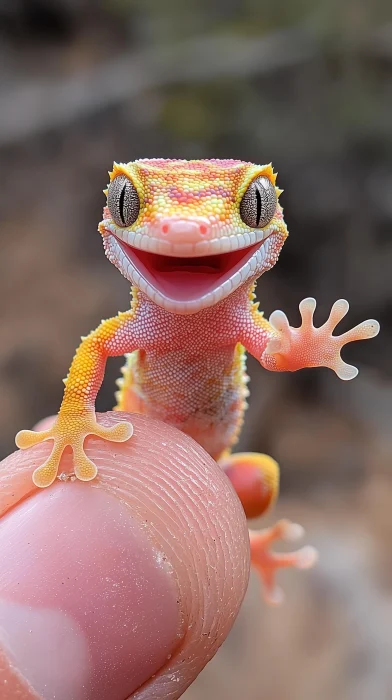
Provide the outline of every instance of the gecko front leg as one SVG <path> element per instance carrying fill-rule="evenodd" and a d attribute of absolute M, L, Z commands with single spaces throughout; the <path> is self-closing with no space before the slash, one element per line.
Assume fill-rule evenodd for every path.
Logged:
<path fill-rule="evenodd" d="M 102 322 L 98 328 L 82 340 L 72 363 L 68 376 L 64 381 L 65 389 L 62 403 L 56 421 L 50 429 L 38 432 L 27 430 L 20 431 L 16 437 L 16 445 L 23 450 L 47 440 L 53 441 L 52 452 L 46 461 L 33 472 L 33 480 L 36 486 L 43 488 L 49 486 L 56 478 L 61 457 L 66 447 L 70 446 L 73 450 L 74 472 L 77 478 L 84 481 L 92 480 L 97 475 L 97 467 L 84 453 L 84 441 L 87 435 L 93 435 L 115 442 L 124 442 L 132 436 L 133 428 L 131 424 L 123 422 L 109 428 L 98 425 L 95 414 L 95 400 L 103 379 L 106 361 L 109 356 L 121 355 L 136 349 L 132 343 L 130 328 L 134 315 L 129 311 Z"/>
<path fill-rule="evenodd" d="M 378 334 L 380 326 L 376 320 L 372 319 L 363 322 L 341 335 L 332 335 L 338 323 L 348 314 L 349 306 L 348 301 L 341 299 L 333 304 L 328 320 L 320 327 L 314 327 L 313 320 L 316 303 L 315 298 L 306 298 L 299 305 L 302 322 L 301 326 L 297 328 L 290 326 L 286 315 L 281 311 L 275 311 L 269 319 L 272 335 L 266 346 L 261 358 L 262 365 L 267 369 L 274 371 L 294 371 L 308 367 L 327 367 L 333 370 L 341 380 L 349 380 L 355 378 L 359 372 L 357 368 L 344 362 L 340 355 L 341 349 L 348 343 L 360 340 L 370 339 Z"/>
<path fill-rule="evenodd" d="M 379 331 L 378 321 L 370 320 L 366 321 L 340 336 L 334 336 L 333 331 L 347 313 L 349 306 L 346 300 L 338 300 L 333 306 L 329 317 L 325 324 L 319 328 L 314 328 L 313 319 L 316 303 L 312 297 L 301 302 L 300 309 L 302 324 L 298 329 L 290 326 L 286 316 L 282 311 L 275 311 L 268 322 L 258 310 L 256 304 L 250 305 L 250 313 L 242 330 L 241 341 L 247 351 L 257 358 L 265 368 L 274 371 L 293 371 L 307 367 L 325 366 L 334 370 L 339 377 L 346 380 L 354 378 L 358 372 L 356 368 L 345 363 L 340 356 L 340 352 L 345 343 L 375 337 Z M 280 521 L 272 527 L 258 532 L 250 530 L 251 562 L 261 578 L 265 599 L 273 604 L 281 601 L 282 593 L 275 583 L 276 572 L 282 567 L 310 568 L 317 559 L 317 551 L 312 547 L 306 547 L 286 554 L 271 552 L 270 545 L 275 541 L 282 539 L 291 540 L 296 539 L 304 532 L 302 527 L 286 521 Z M 245 475 L 240 467 L 245 460 L 238 455 L 236 468 L 227 471 L 244 504 L 245 512 L 248 504 L 252 507 L 250 512 L 259 515 L 261 510 L 254 512 L 254 503 L 259 508 L 264 502 L 269 503 L 277 498 L 279 480 L 278 467 L 275 468 L 276 476 L 273 480 L 270 476 L 272 460 L 266 462 L 256 455 L 251 464 L 248 456 Z M 269 487 L 265 489 L 269 500 L 260 499 L 260 486 L 265 484 Z M 231 459 L 235 459 L 237 455 L 232 455 Z"/>

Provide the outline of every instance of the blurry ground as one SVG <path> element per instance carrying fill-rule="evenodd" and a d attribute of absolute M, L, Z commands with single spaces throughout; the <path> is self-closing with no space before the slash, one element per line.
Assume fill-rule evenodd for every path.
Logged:
<path fill-rule="evenodd" d="M 247 598 L 232 635 L 186 696 L 187 700 L 217 700 L 392 700 L 392 439 L 391 428 L 392 400 L 392 238 L 392 25 L 387 2 L 324 2 L 312 0 L 194 2 L 60 0 L 9 0 L 0 4 L 0 162 L 1 166 L 0 291 L 0 448 L 3 456 L 12 450 L 16 431 L 59 409 L 62 383 L 80 336 L 128 304 L 128 285 L 104 258 L 96 225 L 100 218 L 107 172 L 113 160 L 132 160 L 139 157 L 231 157 L 276 165 L 290 234 L 277 268 L 260 280 L 258 294 L 266 314 L 283 307 L 294 324 L 298 319 L 298 302 L 309 294 L 318 298 L 318 320 L 323 321 L 333 301 L 342 296 L 350 299 L 349 325 L 375 315 L 383 327 L 378 339 L 349 347 L 344 357 L 361 367 L 357 380 L 344 384 L 326 370 L 271 376 L 250 359 L 251 404 L 241 442 L 243 448 L 268 452 L 282 465 L 282 496 L 276 514 L 300 521 L 307 527 L 307 540 L 320 548 L 320 564 L 313 572 L 281 575 L 288 600 L 280 610 L 269 610 L 259 604 L 257 581 L 252 578 Z M 111 361 L 99 400 L 98 410 L 110 409 L 119 362 Z"/>

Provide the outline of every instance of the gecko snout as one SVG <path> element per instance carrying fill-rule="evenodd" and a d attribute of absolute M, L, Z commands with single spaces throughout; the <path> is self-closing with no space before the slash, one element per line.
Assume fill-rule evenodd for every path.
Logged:
<path fill-rule="evenodd" d="M 181 219 L 168 217 L 159 220 L 156 225 L 156 233 L 161 237 L 173 243 L 196 243 L 203 240 L 208 240 L 211 236 L 211 228 L 207 220 L 201 218 L 187 219 Z"/>

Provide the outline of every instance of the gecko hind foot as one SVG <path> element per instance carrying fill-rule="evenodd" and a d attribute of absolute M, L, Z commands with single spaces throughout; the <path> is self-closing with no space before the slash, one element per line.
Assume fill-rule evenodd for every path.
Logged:
<path fill-rule="evenodd" d="M 34 483 L 37 487 L 44 488 L 51 485 L 56 478 L 62 455 L 66 447 L 71 447 L 73 452 L 74 473 L 77 479 L 84 481 L 89 481 L 95 478 L 97 474 L 97 467 L 86 455 L 84 449 L 84 440 L 89 434 L 113 442 L 125 442 L 133 435 L 133 424 L 123 422 L 107 427 L 98 424 L 94 415 L 82 416 L 59 416 L 51 429 L 38 432 L 29 430 L 23 430 L 18 433 L 15 439 L 16 445 L 21 449 L 27 449 L 44 441 L 53 440 L 53 447 L 51 453 L 45 462 L 33 472 L 32 478 Z"/>
<path fill-rule="evenodd" d="M 296 551 L 288 553 L 278 553 L 270 551 L 270 545 L 277 540 L 294 541 L 300 539 L 304 533 L 302 526 L 286 520 L 280 520 L 273 526 L 258 532 L 249 530 L 251 557 L 251 563 L 259 575 L 262 583 L 264 599 L 270 604 L 277 605 L 283 601 L 284 595 L 280 587 L 276 585 L 275 576 L 278 569 L 292 567 L 300 569 L 307 569 L 313 567 L 318 558 L 318 551 L 313 546 L 306 546 Z"/>

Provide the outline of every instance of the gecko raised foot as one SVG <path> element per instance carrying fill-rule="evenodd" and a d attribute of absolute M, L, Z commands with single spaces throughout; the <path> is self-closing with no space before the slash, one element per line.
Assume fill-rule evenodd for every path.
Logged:
<path fill-rule="evenodd" d="M 300 569 L 307 569 L 312 567 L 316 562 L 318 558 L 317 550 L 311 546 L 306 546 L 296 551 L 288 553 L 278 553 L 270 551 L 270 545 L 277 540 L 294 541 L 300 539 L 304 533 L 302 526 L 286 520 L 281 520 L 271 527 L 260 531 L 249 530 L 251 557 L 251 563 L 259 575 L 262 583 L 264 598 L 269 604 L 278 605 L 283 601 L 284 597 L 283 591 L 275 584 L 275 577 L 277 570 L 281 568 L 294 567 Z"/>
<path fill-rule="evenodd" d="M 370 319 L 363 322 L 339 336 L 334 336 L 333 332 L 338 324 L 348 314 L 349 306 L 347 301 L 342 298 L 333 304 L 328 320 L 320 327 L 314 327 L 313 320 L 316 303 L 315 298 L 306 298 L 299 305 L 302 323 L 299 328 L 290 327 L 286 314 L 278 310 L 271 315 L 269 322 L 278 335 L 268 342 L 263 358 L 263 363 L 272 369 L 293 371 L 307 367 L 327 367 L 333 370 L 341 380 L 350 380 L 357 376 L 358 372 L 357 368 L 344 362 L 339 354 L 346 343 L 373 338 L 379 333 L 380 326 L 376 320 Z"/>
<path fill-rule="evenodd" d="M 97 474 L 97 467 L 86 455 L 84 449 L 84 440 L 90 434 L 114 442 L 125 442 L 133 435 L 133 427 L 131 423 L 122 422 L 110 427 L 105 427 L 98 424 L 94 413 L 81 415 L 59 414 L 53 426 L 47 430 L 37 432 L 29 430 L 21 430 L 16 436 L 15 440 L 18 447 L 22 449 L 26 449 L 45 441 L 53 440 L 53 447 L 51 453 L 46 461 L 34 471 L 32 478 L 34 483 L 37 487 L 44 488 L 52 484 L 57 475 L 61 458 L 66 447 L 71 447 L 73 452 L 74 468 L 74 474 L 79 480 L 88 481 L 94 479 Z"/>

